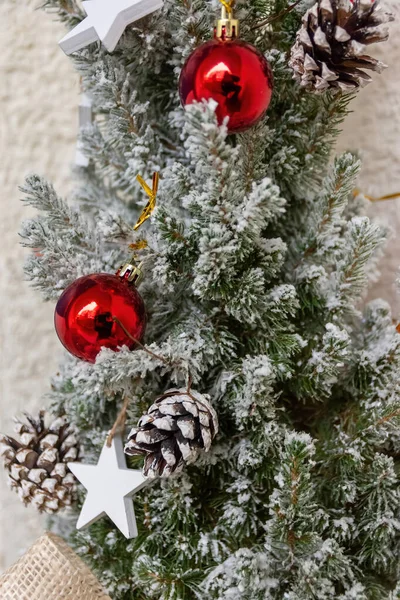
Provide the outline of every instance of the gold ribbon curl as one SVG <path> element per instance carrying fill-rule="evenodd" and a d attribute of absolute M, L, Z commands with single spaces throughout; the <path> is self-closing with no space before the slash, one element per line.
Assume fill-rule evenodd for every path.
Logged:
<path fill-rule="evenodd" d="M 233 8 L 235 1 L 236 0 L 219 0 L 221 4 L 225 7 L 225 8 L 229 15 L 230 14 L 233 12 Z"/>
<path fill-rule="evenodd" d="M 159 172 L 155 172 L 153 175 L 152 188 L 148 185 L 140 175 L 137 175 L 137 180 L 143 189 L 149 197 L 149 201 L 143 210 L 137 222 L 134 227 L 135 231 L 139 229 L 143 224 L 152 214 L 155 208 L 159 182 Z"/>
<path fill-rule="evenodd" d="M 147 248 L 148 247 L 148 243 L 147 240 L 143 239 L 141 239 L 129 245 L 129 248 L 134 251 L 142 250 Z"/>

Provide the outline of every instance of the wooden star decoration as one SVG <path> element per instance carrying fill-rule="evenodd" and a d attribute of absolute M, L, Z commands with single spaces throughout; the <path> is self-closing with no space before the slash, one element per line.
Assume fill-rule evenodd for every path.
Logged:
<path fill-rule="evenodd" d="M 109 52 L 113 51 L 126 28 L 130 24 L 163 7 L 163 0 L 86 0 L 81 3 L 87 15 L 84 20 L 67 34 L 58 44 L 67 55 L 71 54 L 94 42 L 101 41 Z"/>
<path fill-rule="evenodd" d="M 110 447 L 105 443 L 97 465 L 92 465 L 80 463 L 69 463 L 68 466 L 77 479 L 81 482 L 88 492 L 77 523 L 77 529 L 81 529 L 90 525 L 102 517 L 107 515 L 124 535 L 129 539 L 137 537 L 138 533 L 132 497 L 149 483 L 149 478 L 145 477 L 141 471 L 127 468 L 121 434 L 116 434 Z"/>

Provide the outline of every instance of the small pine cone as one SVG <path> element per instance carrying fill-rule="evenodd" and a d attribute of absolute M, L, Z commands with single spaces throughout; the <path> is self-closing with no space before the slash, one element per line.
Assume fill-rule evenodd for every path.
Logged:
<path fill-rule="evenodd" d="M 381 10 L 378 0 L 328 0 L 318 0 L 314 6 L 307 11 L 303 18 L 303 24 L 297 34 L 296 42 L 292 48 L 289 64 L 294 72 L 294 77 L 302 87 L 315 93 L 322 93 L 329 89 L 335 89 L 350 92 L 369 83 L 372 79 L 363 69 L 369 69 L 380 73 L 387 66 L 364 53 L 365 46 L 377 42 L 387 41 L 388 37 L 388 29 L 380 25 L 394 19 L 392 15 Z"/>
<path fill-rule="evenodd" d="M 155 402 L 141 418 L 137 427 L 131 430 L 124 452 L 129 455 L 145 455 L 144 474 L 152 477 L 159 476 L 166 476 L 182 471 L 184 464 L 194 463 L 201 451 L 208 452 L 218 431 L 218 416 L 206 397 L 197 392 L 183 389 L 171 389 L 158 398 Z"/>
<path fill-rule="evenodd" d="M 6 435 L 0 435 L 0 451 L 11 488 L 16 490 L 20 498 L 25 505 L 33 504 L 40 512 L 53 514 L 72 504 L 75 490 L 75 478 L 68 468 L 67 463 L 77 460 L 79 455 L 78 443 L 65 417 L 56 418 L 48 427 L 45 423 L 45 412 L 41 411 L 37 419 L 25 415 L 26 423 L 16 420 L 15 430 L 19 435 L 19 441 Z"/>

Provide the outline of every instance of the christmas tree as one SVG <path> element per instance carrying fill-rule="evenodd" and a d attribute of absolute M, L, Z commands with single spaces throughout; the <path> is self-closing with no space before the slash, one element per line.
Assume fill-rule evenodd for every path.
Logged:
<path fill-rule="evenodd" d="M 128 541 L 107 517 L 70 536 L 70 542 L 93 568 L 114 600 L 329 600 L 379 600 L 400 598 L 400 493 L 398 475 L 400 444 L 400 340 L 387 303 L 377 300 L 366 306 L 361 302 L 384 244 L 385 232 L 365 216 L 365 199 L 354 192 L 360 164 L 356 155 L 333 156 L 333 146 L 354 95 L 368 78 L 365 69 L 379 71 L 383 65 L 365 54 L 362 45 L 386 39 L 385 22 L 390 19 L 376 0 L 242 0 L 235 9 L 241 40 L 253 45 L 268 60 L 274 79 L 272 99 L 265 115 L 245 131 L 233 134 L 213 98 L 180 106 L 178 80 L 186 59 L 212 36 L 213 22 L 222 5 L 215 0 L 167 0 L 162 8 L 128 26 L 112 53 L 101 43 L 91 44 L 71 55 L 93 106 L 94 121 L 81 130 L 80 147 L 89 164 L 75 168 L 76 186 L 73 198 L 67 204 L 44 178 L 31 175 L 23 187 L 25 202 L 37 208 L 40 216 L 23 224 L 22 241 L 32 251 L 25 274 L 46 299 L 56 303 L 63 291 L 81 277 L 96 273 L 113 274 L 132 254 L 144 277 L 138 291 L 148 312 L 145 337 L 132 335 L 122 317 L 113 315 L 98 325 L 104 337 L 113 327 L 128 337 L 118 350 L 104 347 L 89 362 L 66 354 L 47 403 L 55 418 L 64 418 L 75 430 L 86 462 L 96 463 L 106 436 L 116 422 L 128 426 L 125 438 L 128 466 L 152 475 L 151 483 L 134 496 L 138 536 Z M 76 0 L 47 0 L 45 6 L 73 29 L 87 16 Z M 138 173 L 149 183 L 155 171 L 160 177 L 155 209 L 140 230 L 133 229 L 148 199 L 136 181 Z M 224 2 L 225 19 L 231 20 L 231 4 Z M 76 514 L 86 495 L 80 487 Z M 230 100 L 235 101 L 237 91 L 232 83 Z M 61 429 L 53 429 L 54 445 Z"/>

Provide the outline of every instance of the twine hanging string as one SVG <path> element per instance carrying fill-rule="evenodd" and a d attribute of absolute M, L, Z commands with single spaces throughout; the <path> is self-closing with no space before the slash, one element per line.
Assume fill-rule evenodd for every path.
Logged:
<path fill-rule="evenodd" d="M 400 192 L 386 195 L 379 197 L 375 197 L 364 194 L 362 191 L 357 188 L 353 191 L 353 196 L 356 197 L 361 194 L 368 200 L 373 203 L 392 200 L 396 199 L 400 199 Z"/>
<path fill-rule="evenodd" d="M 110 447 L 115 436 L 118 431 L 124 432 L 126 426 L 127 412 L 131 399 L 126 395 L 124 398 L 123 404 L 121 409 L 107 438 L 107 446 Z M 159 355 L 153 352 L 145 346 L 138 340 L 132 336 L 128 330 L 121 321 L 117 317 L 113 317 L 113 321 L 119 326 L 120 326 L 126 335 L 133 341 L 134 341 L 139 348 L 153 358 L 168 366 L 173 366 L 174 363 Z M 188 392 L 189 394 L 192 382 L 191 376 L 189 373 L 188 380 Z"/>
<path fill-rule="evenodd" d="M 125 430 L 127 414 L 128 407 L 130 402 L 130 398 L 126 395 L 124 398 L 123 405 L 108 436 L 107 439 L 107 447 L 110 448 L 113 440 L 117 432 L 119 431 L 123 432 Z"/>
<path fill-rule="evenodd" d="M 123 433 L 126 427 L 127 411 L 131 400 L 129 396 L 125 395 L 122 407 L 107 438 L 107 446 L 111 447 L 113 439 L 118 431 Z M 144 346 L 140 341 L 133 337 L 121 321 L 117 317 L 113 317 L 113 320 L 136 345 L 154 359 L 168 365 L 170 364 L 167 359 L 153 352 Z"/>
<path fill-rule="evenodd" d="M 110 448 L 114 437 L 118 431 L 124 432 L 126 424 L 127 412 L 130 402 L 130 398 L 125 395 L 122 407 L 108 436 L 107 441 L 107 446 Z M 131 340 L 135 342 L 140 349 L 145 352 L 154 359 L 159 361 L 169 367 L 179 366 L 179 362 L 173 362 L 160 355 L 153 352 L 130 334 L 130 333 L 121 321 L 117 317 L 113 317 L 113 321 L 122 328 L 125 333 Z M 192 378 L 190 372 L 188 372 L 187 390 L 187 394 L 191 396 Z"/>

